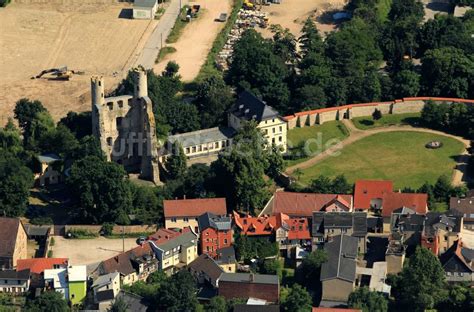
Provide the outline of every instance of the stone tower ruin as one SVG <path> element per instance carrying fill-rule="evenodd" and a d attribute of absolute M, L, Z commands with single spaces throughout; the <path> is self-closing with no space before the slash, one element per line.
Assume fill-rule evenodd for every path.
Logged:
<path fill-rule="evenodd" d="M 104 98 L 104 79 L 100 76 L 91 76 L 92 114 L 92 134 L 99 139 L 101 147 L 108 160 L 122 164 L 129 173 L 140 173 L 140 178 L 150 180 L 157 184 L 159 183 L 158 146 L 155 130 L 155 121 L 150 98 L 148 97 L 146 72 L 142 69 L 133 69 L 134 89 L 133 95 L 126 95 Z"/>

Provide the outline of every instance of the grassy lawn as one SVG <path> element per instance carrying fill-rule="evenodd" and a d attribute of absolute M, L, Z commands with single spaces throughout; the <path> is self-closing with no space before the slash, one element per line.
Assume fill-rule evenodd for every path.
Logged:
<path fill-rule="evenodd" d="M 166 43 L 176 43 L 178 40 L 185 27 L 185 26 L 189 24 L 190 23 L 185 20 L 186 16 L 186 13 L 189 6 L 184 6 L 181 11 L 181 13 L 177 18 L 175 23 L 167 39 L 166 38 Z"/>
<path fill-rule="evenodd" d="M 177 51 L 176 48 L 170 46 L 166 46 L 161 49 L 160 50 L 158 55 L 155 61 L 155 63 L 159 63 L 166 55 L 174 53 Z"/>
<path fill-rule="evenodd" d="M 341 121 L 331 121 L 323 124 L 309 127 L 295 128 L 288 131 L 288 137 L 287 137 L 290 154 L 301 155 L 307 155 L 300 158 L 287 160 L 287 165 L 291 166 L 304 161 L 324 151 L 348 136 L 348 131 Z"/>
<path fill-rule="evenodd" d="M 353 182 L 357 179 L 386 179 L 393 180 L 396 188 L 410 187 L 418 189 L 425 181 L 434 184 L 440 175 L 451 175 L 455 164 L 454 157 L 460 154 L 465 147 L 462 143 L 454 139 L 439 135 L 419 132 L 407 132 L 400 131 L 375 134 L 354 143 L 343 148 L 339 156 L 329 157 L 318 164 L 304 170 L 301 179 L 301 183 L 308 183 L 319 175 L 325 175 L 333 177 L 339 174 L 345 174 L 348 181 Z M 443 147 L 439 149 L 425 149 L 425 144 L 433 139 L 443 142 Z"/>
<path fill-rule="evenodd" d="M 419 120 L 421 113 L 406 113 L 404 114 L 387 114 L 383 115 L 381 119 L 377 120 L 373 120 L 371 116 L 367 117 L 358 117 L 351 119 L 356 128 L 364 130 L 380 127 L 395 125 L 412 125 L 416 124 Z"/>

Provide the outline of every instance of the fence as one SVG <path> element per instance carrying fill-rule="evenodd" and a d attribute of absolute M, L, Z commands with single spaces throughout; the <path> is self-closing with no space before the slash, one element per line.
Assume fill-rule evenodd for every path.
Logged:
<path fill-rule="evenodd" d="M 395 114 L 421 112 L 426 102 L 430 100 L 437 102 L 456 103 L 454 102 L 463 103 L 474 104 L 474 100 L 461 99 L 455 98 L 425 97 L 413 97 L 385 102 L 379 102 L 355 104 L 350 104 L 341 106 L 325 108 L 308 111 L 299 112 L 294 114 L 283 117 L 287 124 L 288 129 L 292 129 L 296 127 L 313 126 L 311 125 L 322 124 L 327 121 L 347 119 L 351 119 L 355 117 L 360 117 L 371 116 L 375 109 L 379 109 L 384 114 Z"/>

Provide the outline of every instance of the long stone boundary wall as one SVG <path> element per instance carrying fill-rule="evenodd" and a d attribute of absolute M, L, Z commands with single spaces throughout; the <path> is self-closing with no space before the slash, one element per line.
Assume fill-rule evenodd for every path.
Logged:
<path fill-rule="evenodd" d="M 154 225 L 127 225 L 129 226 L 114 225 L 113 227 L 112 234 L 122 234 L 122 229 L 124 232 L 124 234 L 128 234 L 151 233 L 156 232 L 158 226 Z M 72 231 L 79 230 L 86 231 L 95 234 L 99 234 L 102 228 L 102 225 L 65 225 L 65 233 Z"/>
<path fill-rule="evenodd" d="M 384 114 L 396 114 L 421 112 L 426 102 L 430 100 L 440 103 L 441 102 L 450 103 L 463 103 L 474 104 L 474 100 L 461 99 L 455 98 L 425 97 L 411 97 L 385 102 L 379 102 L 355 104 L 351 104 L 335 107 L 324 108 L 315 110 L 299 112 L 292 115 L 285 116 L 283 118 L 287 123 L 288 130 L 292 129 L 296 127 L 301 127 L 317 125 L 329 121 L 347 119 L 351 119 L 355 117 L 360 117 L 371 116 L 375 109 L 379 109 Z"/>

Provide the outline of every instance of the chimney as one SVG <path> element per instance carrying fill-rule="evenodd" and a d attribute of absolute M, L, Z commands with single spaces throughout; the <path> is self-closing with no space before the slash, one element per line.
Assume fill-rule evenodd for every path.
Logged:
<path fill-rule="evenodd" d="M 244 106 L 245 105 L 241 104 L 239 106 L 239 110 L 243 110 Z"/>
<path fill-rule="evenodd" d="M 245 108 L 245 112 L 244 110 L 245 114 L 248 114 L 250 110 L 247 108 L 246 110 Z"/>

